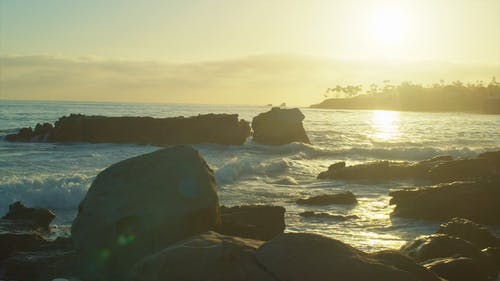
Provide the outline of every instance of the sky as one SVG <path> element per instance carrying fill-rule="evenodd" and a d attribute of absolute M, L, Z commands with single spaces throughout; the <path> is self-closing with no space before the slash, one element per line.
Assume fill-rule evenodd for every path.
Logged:
<path fill-rule="evenodd" d="M 202 0 L 141 1 L 49 0 L 2 0 L 0 6 L 0 99 L 74 100 L 101 101 L 261 104 L 286 102 L 290 104 L 305 105 L 320 101 L 325 89 L 339 83 L 368 84 L 385 80 L 430 83 L 442 80 L 489 80 L 493 76 L 500 76 L 500 0 L 422 0 L 418 1 L 368 0 L 276 0 L 272 1 Z"/>

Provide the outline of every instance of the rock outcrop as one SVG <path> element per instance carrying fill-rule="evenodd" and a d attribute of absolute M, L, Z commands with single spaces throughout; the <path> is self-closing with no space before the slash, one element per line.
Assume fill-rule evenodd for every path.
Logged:
<path fill-rule="evenodd" d="M 382 181 L 408 179 L 422 180 L 434 183 L 439 183 L 466 180 L 491 179 L 500 179 L 500 151 L 484 153 L 475 158 L 467 159 L 453 159 L 449 156 L 437 156 L 427 160 L 416 162 L 378 161 L 350 166 L 346 166 L 344 162 L 335 163 L 330 166 L 327 171 L 321 172 L 316 178 L 321 179 L 356 180 Z"/>
<path fill-rule="evenodd" d="M 447 220 L 457 217 L 466 218 L 476 222 L 487 224 L 500 224 L 500 189 L 497 181 L 481 181 L 471 182 L 461 182 L 445 183 L 434 186 L 423 187 L 414 189 L 409 189 L 394 191 L 389 194 L 392 198 L 389 203 L 396 205 L 392 214 L 393 216 L 422 219 L 437 220 Z"/>
<path fill-rule="evenodd" d="M 9 141 L 19 141 L 78 142 L 101 143 L 124 143 L 158 145 L 191 144 L 210 143 L 228 145 L 242 145 L 250 134 L 251 130 L 248 122 L 244 120 L 238 120 L 238 114 L 212 114 L 200 115 L 186 118 L 182 117 L 162 118 L 140 117 L 122 117 L 88 116 L 76 114 L 59 118 L 53 127 L 50 123 L 37 124 L 34 131 L 30 128 L 23 128 L 16 134 L 7 135 L 5 139 Z"/>
<path fill-rule="evenodd" d="M 477 246 L 478 248 L 483 249 L 489 247 L 500 247 L 500 239 L 491 233 L 491 231 L 486 227 L 473 222 L 470 220 L 462 218 L 453 218 L 448 222 L 441 225 L 437 232 L 444 234 L 461 238 L 470 242 Z"/>
<path fill-rule="evenodd" d="M 349 191 L 345 191 L 347 192 L 343 192 L 335 194 L 325 194 L 314 196 L 308 198 L 298 199 L 295 203 L 302 205 L 319 205 L 342 204 L 356 204 L 357 200 L 354 194 Z"/>
<path fill-rule="evenodd" d="M 252 124 L 253 132 L 253 139 L 255 143 L 270 145 L 281 145 L 294 142 L 311 143 L 304 129 L 302 122 L 305 117 L 298 108 L 286 109 L 275 107 L 269 111 L 261 114 L 253 118 Z"/>
<path fill-rule="evenodd" d="M 299 213 L 299 215 L 305 218 L 312 218 L 325 219 L 329 219 L 339 221 L 344 221 L 352 219 L 358 219 L 359 217 L 355 215 L 346 215 L 332 214 L 324 212 L 306 211 Z"/>
<path fill-rule="evenodd" d="M 45 208 L 31 208 L 25 207 L 19 200 L 9 206 L 9 212 L 1 218 L 4 219 L 14 221 L 21 221 L 24 223 L 29 224 L 35 228 L 48 229 L 50 224 L 55 217 L 55 214 L 51 211 Z"/>
<path fill-rule="evenodd" d="M 285 229 L 285 220 L 284 216 L 285 212 L 285 208 L 278 206 L 252 205 L 245 205 L 241 206 L 228 207 L 222 206 L 220 210 L 221 212 L 221 225 L 217 227 L 217 232 L 223 234 L 266 241 L 282 233 Z"/>
<path fill-rule="evenodd" d="M 339 241 L 316 234 L 300 233 L 285 233 L 263 244 L 257 251 L 257 259 L 260 264 L 275 276 L 277 280 L 297 281 L 318 280 L 375 280 L 439 280 L 436 276 L 401 254 L 395 253 L 390 257 L 383 257 L 363 252 Z"/>
<path fill-rule="evenodd" d="M 258 241 L 222 235 L 214 232 L 207 232 L 184 240 L 170 246 L 153 255 L 146 257 L 137 263 L 134 267 L 134 280 L 143 281 L 186 280 L 210 281 L 211 280 L 230 281 L 234 280 L 249 281 L 275 281 L 274 277 L 263 267 L 257 261 L 255 255 L 256 249 L 263 243 Z"/>
<path fill-rule="evenodd" d="M 176 242 L 192 235 L 214 229 L 220 221 L 218 199 L 213 172 L 197 151 L 188 146 L 177 146 L 134 157 L 114 164 L 98 174 L 80 205 L 78 214 L 71 228 L 73 242 L 80 257 L 82 274 L 82 279 L 126 280 L 130 278 L 130 269 L 138 260 L 163 249 Z"/>

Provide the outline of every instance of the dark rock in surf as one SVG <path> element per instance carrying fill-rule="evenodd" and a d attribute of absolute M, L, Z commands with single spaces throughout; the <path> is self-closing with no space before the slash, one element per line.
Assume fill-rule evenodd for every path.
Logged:
<path fill-rule="evenodd" d="M 54 213 L 48 209 L 44 208 L 31 208 L 25 207 L 19 200 L 9 206 L 9 212 L 1 219 L 12 220 L 19 220 L 25 223 L 30 224 L 35 228 L 39 228 L 48 229 L 50 224 L 55 217 Z"/>
<path fill-rule="evenodd" d="M 461 182 L 445 183 L 434 186 L 394 191 L 389 194 L 392 198 L 390 204 L 396 205 L 392 214 L 393 216 L 422 219 L 437 220 L 449 220 L 455 217 L 459 217 L 466 218 L 479 223 L 488 224 L 500 224 L 500 189 L 497 181 L 482 181 L 478 182 Z"/>
<path fill-rule="evenodd" d="M 31 128 L 22 128 L 18 134 L 7 135 L 6 140 L 11 141 L 34 141 L 67 142 L 112 143 L 125 143 L 159 145 L 190 144 L 211 143 L 229 145 L 242 145 L 250 134 L 251 129 L 247 121 L 238 120 L 238 114 L 212 114 L 200 115 L 186 118 L 182 117 L 162 118 L 140 117 L 120 117 L 88 116 L 77 114 L 73 114 L 59 118 L 54 127 L 50 124 L 37 124 L 34 132 Z"/>
<path fill-rule="evenodd" d="M 257 143 L 269 145 L 281 145 L 294 142 L 311 143 L 304 129 L 302 122 L 305 117 L 298 108 L 286 109 L 275 107 L 269 111 L 261 114 L 253 118 L 252 124 L 253 132 L 253 140 Z"/>
<path fill-rule="evenodd" d="M 400 254 L 395 253 L 389 258 L 363 252 L 339 241 L 316 234 L 300 233 L 284 233 L 265 243 L 257 251 L 257 259 L 260 264 L 275 276 L 277 280 L 297 281 L 320 280 L 371 280 L 375 278 L 379 280 L 440 280 L 436 276 L 414 262 Z"/>
<path fill-rule="evenodd" d="M 305 211 L 300 213 L 299 214 L 299 215 L 305 218 L 313 218 L 328 219 L 340 221 L 344 221 L 352 219 L 358 219 L 359 217 L 355 215 L 344 215 L 332 214 L 323 212 Z"/>
<path fill-rule="evenodd" d="M 276 281 L 272 274 L 265 269 L 256 259 L 256 250 L 263 242 L 253 240 L 222 235 L 214 232 L 207 232 L 202 234 L 191 237 L 170 246 L 150 256 L 145 257 L 135 265 L 133 270 L 134 280 L 141 281 L 186 280 L 195 280 L 204 281 L 214 280 L 229 281 L 235 280 L 250 281 Z"/>
<path fill-rule="evenodd" d="M 488 247 L 500 247 L 500 239 L 494 235 L 492 233 L 487 227 L 477 224 L 467 219 L 461 218 L 454 218 L 446 223 L 441 225 L 437 232 L 438 233 L 446 234 L 452 236 L 458 237 L 468 241 L 472 243 L 481 249 Z"/>
<path fill-rule="evenodd" d="M 8 280 L 30 281 L 39 280 L 43 281 L 48 280 L 52 280 L 55 278 L 68 278 L 75 277 L 77 264 L 77 256 L 70 239 L 60 237 L 51 242 L 45 241 L 36 247 L 25 251 L 21 252 L 6 259 L 4 263 L 5 269 L 5 278 Z"/>
<path fill-rule="evenodd" d="M 71 231 L 73 241 L 81 262 L 82 279 L 129 280 L 131 267 L 140 259 L 161 250 L 178 241 L 199 233 L 214 229 L 220 222 L 218 199 L 213 172 L 197 151 L 188 146 L 175 146 L 124 160 L 112 165 L 98 174 L 80 205 L 78 215 L 73 223 Z"/>
<path fill-rule="evenodd" d="M 316 177 L 319 179 L 325 179 L 332 178 L 335 172 L 342 169 L 346 167 L 346 164 L 343 160 L 342 162 L 338 162 L 333 164 L 329 166 L 327 171 L 322 172 Z"/>
<path fill-rule="evenodd" d="M 217 227 L 216 231 L 222 234 L 254 239 L 263 241 L 271 239 L 277 235 L 283 233 L 285 226 L 285 221 L 284 216 L 285 212 L 285 208 L 278 206 L 252 205 L 245 205 L 243 206 L 226 207 L 224 206 L 220 207 L 221 217 L 221 225 Z"/>
<path fill-rule="evenodd" d="M 326 194 L 314 196 L 308 198 L 298 199 L 295 203 L 302 205 L 319 205 L 342 204 L 356 204 L 357 200 L 354 194 L 349 191 L 335 194 Z"/>
<path fill-rule="evenodd" d="M 0 225 L 0 261 L 1 261 L 18 252 L 23 251 L 29 250 L 36 247 L 40 245 L 45 241 L 39 233 L 29 231 L 9 230 L 2 229 Z"/>

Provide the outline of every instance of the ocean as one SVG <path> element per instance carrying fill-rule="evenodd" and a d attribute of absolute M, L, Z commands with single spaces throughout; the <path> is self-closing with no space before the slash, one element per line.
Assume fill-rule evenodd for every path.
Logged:
<path fill-rule="evenodd" d="M 485 115 L 461 113 L 429 113 L 363 110 L 329 110 L 300 108 L 305 116 L 304 126 L 312 145 L 297 143 L 279 146 L 266 146 L 253 143 L 250 139 L 242 146 L 195 145 L 215 173 L 221 205 L 262 204 L 280 205 L 286 208 L 286 232 L 304 231 L 318 233 L 338 239 L 366 251 L 398 248 L 406 242 L 420 235 L 433 233 L 439 224 L 435 222 L 390 217 L 393 206 L 389 205 L 389 192 L 396 189 L 418 186 L 417 182 L 407 181 L 384 183 L 317 180 L 316 176 L 334 162 L 346 161 L 348 165 L 377 160 L 417 161 L 439 155 L 450 155 L 454 157 L 473 157 L 482 152 L 500 149 L 500 115 Z M 113 103 L 67 102 L 37 102 L 0 100 L 0 214 L 7 213 L 9 203 L 20 200 L 29 206 L 45 207 L 53 210 L 57 216 L 54 225 L 56 235 L 68 235 L 79 204 L 96 175 L 111 164 L 124 159 L 159 149 L 153 146 L 119 144 L 53 143 L 12 143 L 2 140 L 5 135 L 40 122 L 54 122 L 61 116 L 76 113 L 89 115 L 166 117 L 179 116 L 190 116 L 207 113 L 237 113 L 241 118 L 251 121 L 257 114 L 268 111 L 270 107 L 258 106 Z M 351 190 L 358 198 L 359 204 L 351 206 L 334 205 L 317 207 L 295 205 L 295 199 L 332 192 Z M 342 221 L 320 218 L 302 218 L 299 213 L 307 210 L 349 215 L 356 215 L 360 218 Z"/>

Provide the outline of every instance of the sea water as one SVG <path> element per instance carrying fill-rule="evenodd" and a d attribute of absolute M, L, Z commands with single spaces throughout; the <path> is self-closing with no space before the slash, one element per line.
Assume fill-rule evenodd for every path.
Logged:
<path fill-rule="evenodd" d="M 359 110 L 328 110 L 300 108 L 305 116 L 304 126 L 312 144 L 295 143 L 279 146 L 257 145 L 249 138 L 244 145 L 232 146 L 208 144 L 196 146 L 215 173 L 221 205 L 229 206 L 247 204 L 268 204 L 285 206 L 287 231 L 291 232 L 304 231 L 318 233 L 335 238 L 367 251 L 398 248 L 407 241 L 419 235 L 434 233 L 438 223 L 420 220 L 395 218 L 390 216 L 394 206 L 389 205 L 389 191 L 419 185 L 414 182 L 352 182 L 316 179 L 317 174 L 327 169 L 329 165 L 338 161 L 346 161 L 348 165 L 378 160 L 418 161 L 438 155 L 450 155 L 454 157 L 473 157 L 482 152 L 500 149 L 500 115 L 485 115 L 461 113 L 429 113 Z M 159 149 L 154 146 L 120 144 L 54 143 L 12 143 L 2 140 L 5 135 L 40 122 L 54 122 L 61 116 L 77 113 L 89 115 L 170 117 L 175 116 L 191 116 L 208 113 L 237 113 L 243 119 L 251 121 L 257 114 L 268 111 L 270 107 L 258 106 L 157 104 L 10 101 L 0 100 L 0 214 L 7 212 L 9 204 L 17 200 L 23 201 L 26 205 L 50 208 L 58 215 L 53 225 L 59 235 L 68 235 L 71 224 L 76 215 L 78 206 L 96 175 L 112 163 Z M 359 203 L 351 206 L 334 205 L 326 206 L 301 206 L 294 203 L 296 199 L 321 194 L 332 193 L 350 190 L 357 196 Z M 356 215 L 360 218 L 342 221 L 320 218 L 303 218 L 298 214 L 304 211 L 328 212 L 333 214 Z"/>

